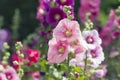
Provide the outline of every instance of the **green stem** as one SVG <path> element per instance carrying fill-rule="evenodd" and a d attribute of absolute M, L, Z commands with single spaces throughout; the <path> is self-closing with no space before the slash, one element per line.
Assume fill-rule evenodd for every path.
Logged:
<path fill-rule="evenodd" d="M 87 64 L 87 52 L 86 50 L 85 57 L 86 55 L 85 63 L 84 72 L 84 76 L 86 76 L 86 72 Z M 83 79 L 85 80 L 85 78 Z"/>
<path fill-rule="evenodd" d="M 68 73 L 68 80 L 70 76 L 69 72 L 70 74 L 70 68 L 69 63 L 70 59 L 70 55 L 68 53 L 68 58 L 67 62 L 68 70 L 67 75 Z"/>

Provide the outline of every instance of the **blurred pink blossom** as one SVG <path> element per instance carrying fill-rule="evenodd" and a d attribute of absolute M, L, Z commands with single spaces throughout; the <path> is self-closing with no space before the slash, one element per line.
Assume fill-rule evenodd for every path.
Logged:
<path fill-rule="evenodd" d="M 100 36 L 103 42 L 102 41 L 102 46 L 106 46 L 110 44 L 112 42 L 112 38 L 111 35 L 112 37 L 112 32 L 115 26 L 114 24 L 115 22 L 115 11 L 113 10 L 111 10 L 109 16 L 109 18 L 105 25 L 100 32 Z"/>
<path fill-rule="evenodd" d="M 40 80 L 40 74 L 37 70 L 36 72 L 31 72 L 30 75 L 32 76 L 32 80 Z"/>
<path fill-rule="evenodd" d="M 80 0 L 81 5 L 79 10 L 80 18 L 81 22 L 84 23 L 85 23 L 85 21 L 86 13 L 90 13 L 91 14 L 89 18 L 92 20 L 98 19 L 97 18 L 99 15 L 100 1 L 101 0 Z"/>
<path fill-rule="evenodd" d="M 102 65 L 102 68 L 100 69 L 96 69 L 95 72 L 95 76 L 99 78 L 104 78 L 105 77 L 107 72 L 107 67 L 106 69 L 107 66 L 106 65 Z"/>

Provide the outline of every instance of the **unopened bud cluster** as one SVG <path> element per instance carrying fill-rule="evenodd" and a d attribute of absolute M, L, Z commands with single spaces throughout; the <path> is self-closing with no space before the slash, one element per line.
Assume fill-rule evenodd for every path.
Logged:
<path fill-rule="evenodd" d="M 8 49 L 10 48 L 7 42 L 6 42 L 2 45 L 4 46 L 4 50 L 3 51 L 4 55 L 2 59 L 2 64 L 7 65 L 8 64 L 8 60 L 10 56 L 10 52 L 9 54 Z"/>
<path fill-rule="evenodd" d="M 73 7 L 69 6 L 64 6 L 63 10 L 66 14 L 68 19 L 72 20 L 73 18 L 74 20 L 74 15 L 72 14 L 71 9 Z"/>
<path fill-rule="evenodd" d="M 89 18 L 89 16 L 92 14 L 88 13 L 86 14 L 86 18 L 85 29 L 83 30 L 91 30 L 93 27 L 93 23 Z"/>
<path fill-rule="evenodd" d="M 20 52 L 22 51 L 21 50 L 23 46 L 21 42 L 16 42 L 15 45 L 16 50 L 16 54 L 18 54 L 19 60 L 20 61 L 14 61 L 13 64 L 15 65 L 19 65 L 18 72 L 18 73 L 20 77 L 21 79 L 24 74 L 24 71 L 21 66 L 20 59 L 23 58 L 24 58 L 24 54 Z"/>

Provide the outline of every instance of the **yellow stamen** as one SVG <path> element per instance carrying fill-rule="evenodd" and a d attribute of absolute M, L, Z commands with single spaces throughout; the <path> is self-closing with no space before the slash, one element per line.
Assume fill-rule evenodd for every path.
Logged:
<path fill-rule="evenodd" d="M 91 43 L 93 41 L 92 38 L 88 38 L 87 42 L 88 40 L 88 43 Z"/>
<path fill-rule="evenodd" d="M 58 14 L 56 14 L 55 17 L 56 20 L 59 20 L 60 19 L 60 15 Z"/>
<path fill-rule="evenodd" d="M 61 3 L 65 3 L 67 1 L 65 0 L 60 0 Z"/>
<path fill-rule="evenodd" d="M 78 45 L 78 41 L 76 40 L 74 41 L 73 42 L 74 45 Z"/>
<path fill-rule="evenodd" d="M 60 53 L 64 53 L 65 50 L 63 46 L 59 48 L 58 52 Z"/>
<path fill-rule="evenodd" d="M 66 34 L 67 37 L 70 37 L 72 34 L 70 30 L 66 30 L 65 34 Z"/>

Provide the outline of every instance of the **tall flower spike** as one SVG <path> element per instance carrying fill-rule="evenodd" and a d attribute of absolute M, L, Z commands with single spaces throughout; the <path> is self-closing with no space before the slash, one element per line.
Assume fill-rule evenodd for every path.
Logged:
<path fill-rule="evenodd" d="M 68 19 L 73 20 L 74 18 L 74 16 L 72 12 L 71 11 L 72 7 L 70 6 L 65 6 L 64 5 L 63 10 L 66 14 Z"/>

